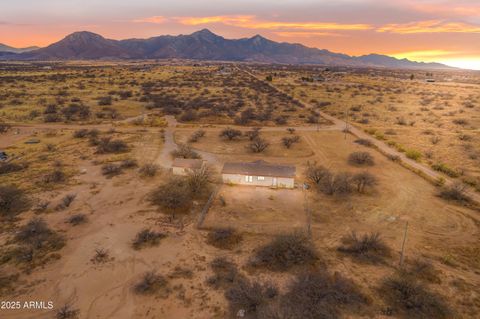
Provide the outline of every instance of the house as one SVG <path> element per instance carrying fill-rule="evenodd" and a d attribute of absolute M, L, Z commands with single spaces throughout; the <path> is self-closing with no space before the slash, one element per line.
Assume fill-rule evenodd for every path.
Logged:
<path fill-rule="evenodd" d="M 432 78 L 427 78 L 425 81 L 428 83 L 432 83 L 436 82 L 436 80 Z"/>
<path fill-rule="evenodd" d="M 174 175 L 179 175 L 184 176 L 188 174 L 189 172 L 200 169 L 205 165 L 204 161 L 200 159 L 193 159 L 175 158 L 172 165 L 172 171 Z"/>
<path fill-rule="evenodd" d="M 222 175 L 223 182 L 229 184 L 235 184 L 259 186 L 271 187 L 290 188 L 294 188 L 294 180 L 296 173 L 296 166 L 273 164 L 260 160 L 259 161 L 249 162 L 229 162 L 225 163 L 221 173 Z"/>

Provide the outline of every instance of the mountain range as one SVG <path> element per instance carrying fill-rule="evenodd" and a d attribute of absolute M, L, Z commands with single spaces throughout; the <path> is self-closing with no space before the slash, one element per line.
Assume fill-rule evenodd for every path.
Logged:
<path fill-rule="evenodd" d="M 226 39 L 213 33 L 206 28 L 188 35 L 171 36 L 167 35 L 143 39 L 112 40 L 97 34 L 85 31 L 72 33 L 60 41 L 43 48 L 29 50 L 25 49 L 17 49 L 17 52 L 0 49 L 0 59 L 5 60 L 80 60 L 143 59 L 165 59 L 169 58 L 203 60 L 256 62 L 290 64 L 317 64 L 329 66 L 374 67 L 423 69 L 446 69 L 451 67 L 438 63 L 430 63 L 416 62 L 405 59 L 398 59 L 384 55 L 373 54 L 356 57 L 315 48 L 310 48 L 300 44 L 281 43 L 270 40 L 258 35 L 250 38 L 234 39 Z"/>
<path fill-rule="evenodd" d="M 40 48 L 35 46 L 24 48 L 16 48 L 0 43 L 0 52 L 4 52 L 17 53 L 27 52 L 39 49 Z"/>

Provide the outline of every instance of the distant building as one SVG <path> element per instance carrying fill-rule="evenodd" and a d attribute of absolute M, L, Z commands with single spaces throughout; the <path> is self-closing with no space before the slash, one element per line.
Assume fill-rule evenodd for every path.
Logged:
<path fill-rule="evenodd" d="M 191 172 L 195 170 L 201 169 L 205 164 L 204 160 L 198 159 L 193 159 L 175 158 L 172 165 L 172 171 L 174 175 L 179 175 L 184 176 Z"/>
<path fill-rule="evenodd" d="M 425 81 L 428 83 L 432 83 L 436 82 L 436 80 L 432 78 L 427 78 Z"/>
<path fill-rule="evenodd" d="M 8 158 L 8 156 L 6 152 L 2 151 L 0 151 L 0 162 L 2 161 L 6 161 Z"/>
<path fill-rule="evenodd" d="M 251 162 L 229 162 L 225 163 L 221 173 L 222 175 L 223 182 L 229 184 L 235 184 L 270 187 L 289 188 L 294 188 L 296 170 L 296 166 L 275 164 L 268 163 L 262 160 Z"/>

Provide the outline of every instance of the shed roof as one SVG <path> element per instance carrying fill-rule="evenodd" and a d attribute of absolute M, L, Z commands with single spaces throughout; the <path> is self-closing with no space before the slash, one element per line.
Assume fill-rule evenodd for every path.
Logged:
<path fill-rule="evenodd" d="M 195 169 L 199 169 L 201 168 L 203 164 L 203 160 L 199 159 L 189 159 L 179 158 L 175 158 L 172 165 L 173 167 L 177 167 Z"/>
<path fill-rule="evenodd" d="M 296 167 L 291 165 L 272 164 L 262 160 L 251 162 L 229 162 L 225 163 L 222 170 L 222 174 L 236 174 L 257 176 L 261 176 L 282 177 L 291 178 L 295 177 L 296 171 Z"/>

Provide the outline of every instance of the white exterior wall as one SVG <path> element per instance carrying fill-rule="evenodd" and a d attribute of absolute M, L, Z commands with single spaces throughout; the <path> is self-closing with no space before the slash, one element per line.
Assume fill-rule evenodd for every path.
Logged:
<path fill-rule="evenodd" d="M 175 175 L 186 176 L 188 172 L 189 169 L 180 167 L 172 167 L 172 173 Z"/>
<path fill-rule="evenodd" d="M 222 174 L 222 178 L 224 183 L 229 184 L 235 184 L 257 186 L 271 187 L 288 188 L 294 188 L 294 178 L 285 178 L 281 177 L 277 178 L 274 177 L 264 176 L 264 180 L 259 179 L 259 176 L 251 176 L 251 183 L 249 177 L 247 182 L 247 175 L 235 174 Z"/>

